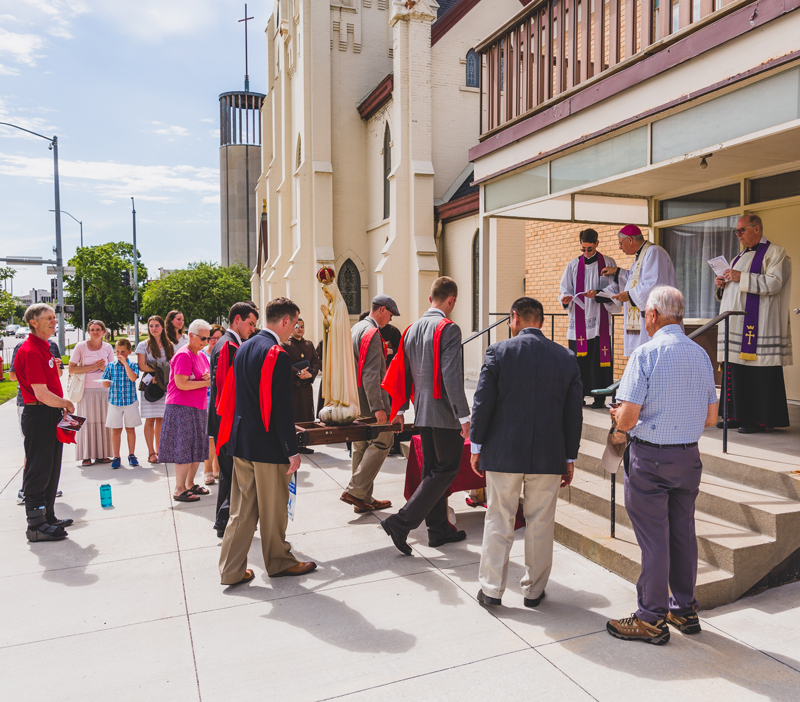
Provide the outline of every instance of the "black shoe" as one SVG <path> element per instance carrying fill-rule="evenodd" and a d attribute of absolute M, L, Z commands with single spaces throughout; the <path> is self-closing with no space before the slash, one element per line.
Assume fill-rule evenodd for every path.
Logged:
<path fill-rule="evenodd" d="M 761 433 L 765 431 L 765 426 L 744 424 L 738 427 L 738 433 L 745 434 L 750 434 Z"/>
<path fill-rule="evenodd" d="M 300 449 L 299 447 L 299 453 L 304 454 L 313 454 L 315 453 L 314 449 L 309 448 L 305 447 L 301 447 Z"/>
<path fill-rule="evenodd" d="M 591 406 L 591 408 L 596 409 L 605 409 L 606 405 L 605 404 L 605 399 L 606 398 L 602 397 L 600 398 L 596 398 L 593 402 Z"/>
<path fill-rule="evenodd" d="M 52 526 L 64 528 L 71 526 L 75 521 L 72 519 L 63 519 L 59 520 L 56 520 L 50 524 Z"/>
<path fill-rule="evenodd" d="M 436 548 L 449 543 L 459 542 L 467 538 L 466 532 L 462 530 L 458 531 L 454 531 L 434 539 L 429 539 L 428 543 L 429 547 Z"/>
<path fill-rule="evenodd" d="M 26 535 L 29 542 L 56 541 L 65 539 L 68 535 L 66 531 L 62 528 L 54 525 L 43 524 L 34 529 L 30 527 L 26 530 Z"/>
<path fill-rule="evenodd" d="M 224 537 L 225 530 L 224 526 L 223 528 L 220 528 L 216 529 L 216 533 L 219 539 Z"/>
<path fill-rule="evenodd" d="M 501 606 L 501 599 L 488 596 L 484 594 L 482 590 L 479 591 L 476 598 L 479 603 L 484 606 Z"/>
<path fill-rule="evenodd" d="M 545 597 L 545 591 L 543 591 L 541 595 L 537 598 L 524 598 L 524 607 L 534 608 L 538 607 L 541 602 Z"/>
<path fill-rule="evenodd" d="M 402 537 L 394 531 L 387 521 L 381 521 L 380 523 L 384 530 L 391 538 L 395 546 L 399 550 L 405 555 L 412 556 L 412 549 L 407 543 L 405 537 Z"/>
<path fill-rule="evenodd" d="M 742 425 L 737 420 L 731 419 L 727 419 L 727 425 L 729 429 L 737 429 Z M 716 424 L 716 428 L 721 429 L 723 428 L 723 420 L 719 420 Z"/>
<path fill-rule="evenodd" d="M 390 450 L 388 455 L 402 455 L 402 450 L 399 446 L 395 447 L 393 446 Z"/>

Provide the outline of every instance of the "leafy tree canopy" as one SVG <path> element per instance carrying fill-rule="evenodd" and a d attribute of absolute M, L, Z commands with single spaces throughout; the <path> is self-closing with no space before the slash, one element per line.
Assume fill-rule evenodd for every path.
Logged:
<path fill-rule="evenodd" d="M 133 245 L 125 242 L 111 242 L 101 245 L 78 248 L 75 256 L 69 260 L 68 265 L 76 267 L 76 275 L 65 277 L 66 303 L 74 305 L 75 311 L 70 317 L 73 324 L 84 326 L 84 321 L 81 317 L 81 277 L 85 279 L 85 304 L 87 320 L 96 319 L 103 321 L 111 330 L 119 330 L 125 325 L 133 323 L 134 318 L 131 306 L 134 292 L 132 287 L 124 287 L 122 280 L 122 271 L 127 270 L 132 273 Z M 141 263 L 141 255 L 138 251 L 138 266 L 139 297 L 141 301 L 148 269 Z"/>
<path fill-rule="evenodd" d="M 251 273 L 247 268 L 238 262 L 226 268 L 216 263 L 202 262 L 189 263 L 188 268 L 174 271 L 159 279 L 151 281 L 145 290 L 142 307 L 142 314 L 145 318 L 156 314 L 165 318 L 169 311 L 176 309 L 183 313 L 187 327 L 195 319 L 203 319 L 213 324 L 219 319 L 227 319 L 229 309 L 235 302 L 251 299 L 250 279 Z"/>
<path fill-rule="evenodd" d="M 0 320 L 9 320 L 16 311 L 18 304 L 11 294 L 5 290 L 0 290 Z"/>

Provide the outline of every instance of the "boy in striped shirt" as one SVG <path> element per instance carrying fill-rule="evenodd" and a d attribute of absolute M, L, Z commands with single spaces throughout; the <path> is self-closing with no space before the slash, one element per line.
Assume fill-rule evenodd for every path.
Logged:
<path fill-rule="evenodd" d="M 115 346 L 116 361 L 106 366 L 102 378 L 104 386 L 109 388 L 109 405 L 105 427 L 112 429 L 112 443 L 114 455 L 111 466 L 114 470 L 121 467 L 120 451 L 121 447 L 121 436 L 123 425 L 126 430 L 129 454 L 128 463 L 132 468 L 140 465 L 135 455 L 135 427 L 142 425 L 136 388 L 139 370 L 137 362 L 128 360 L 132 347 L 129 339 L 118 339 Z"/>

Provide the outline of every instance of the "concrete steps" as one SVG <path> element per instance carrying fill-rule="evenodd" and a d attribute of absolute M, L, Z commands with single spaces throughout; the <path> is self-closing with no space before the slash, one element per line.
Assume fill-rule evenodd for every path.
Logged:
<path fill-rule="evenodd" d="M 800 547 L 800 481 L 793 477 L 790 470 L 776 470 L 773 462 L 740 457 L 733 459 L 716 453 L 701 442 L 701 456 L 704 468 L 696 509 L 696 528 L 699 556 L 698 599 L 705 609 L 736 600 Z M 608 414 L 585 411 L 582 443 L 572 486 L 565 493 L 557 511 L 556 537 L 559 542 L 635 583 L 640 571 L 640 551 L 633 534 L 625 506 L 622 469 L 617 477 L 616 502 L 616 539 L 610 539 L 610 478 L 600 463 L 609 426 Z"/>

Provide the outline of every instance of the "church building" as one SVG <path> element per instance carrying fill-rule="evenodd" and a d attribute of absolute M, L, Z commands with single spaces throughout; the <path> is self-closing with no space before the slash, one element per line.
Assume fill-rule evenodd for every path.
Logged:
<path fill-rule="evenodd" d="M 314 275 L 323 264 L 333 267 L 353 322 L 376 294 L 385 293 L 396 299 L 401 313 L 395 324 L 402 329 L 427 310 L 430 285 L 441 274 L 451 275 L 459 283 L 459 302 L 452 316 L 466 336 L 482 327 L 481 298 L 494 311 L 507 311 L 510 303 L 524 292 L 524 221 L 494 220 L 486 245 L 503 262 L 501 275 L 481 276 L 478 190 L 474 185 L 468 150 L 478 142 L 480 131 L 480 58 L 474 49 L 491 28 L 513 17 L 526 3 L 515 0 L 335 0 L 276 0 L 267 28 L 268 85 L 262 108 L 262 170 L 256 189 L 257 214 L 264 219 L 253 281 L 253 298 L 262 307 L 273 297 L 286 294 L 299 304 L 311 340 L 320 337 L 322 294 Z M 470 376 L 477 377 L 483 353 L 480 342 L 465 347 L 465 360 Z"/>

